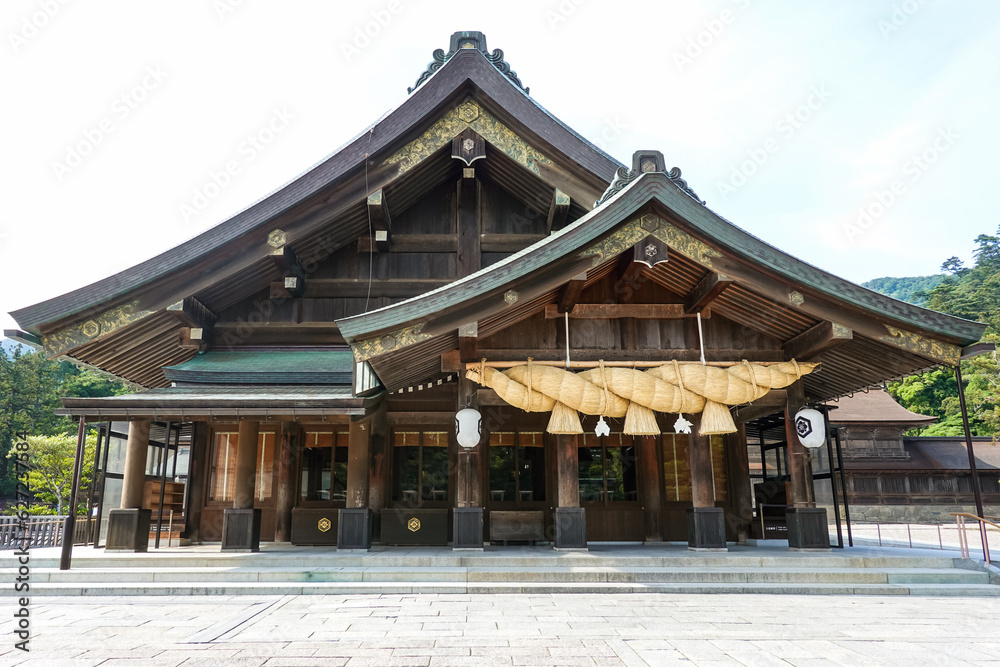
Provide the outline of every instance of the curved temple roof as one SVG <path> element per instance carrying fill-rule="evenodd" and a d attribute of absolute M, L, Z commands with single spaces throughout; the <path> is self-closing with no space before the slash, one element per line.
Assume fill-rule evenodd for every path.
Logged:
<path fill-rule="evenodd" d="M 645 206 L 663 207 L 665 215 L 675 220 L 710 247 L 722 252 L 716 257 L 701 257 L 709 268 L 739 278 L 739 266 L 754 267 L 792 289 L 804 291 L 800 309 L 809 310 L 815 297 L 850 306 L 875 321 L 916 329 L 963 347 L 978 342 L 987 325 L 939 313 L 881 295 L 798 260 L 736 227 L 696 201 L 664 173 L 644 173 L 626 186 L 618 195 L 565 228 L 514 255 L 435 291 L 365 314 L 337 320 L 344 337 L 355 344 L 374 335 L 406 327 L 421 326 L 430 334 L 445 327 L 477 319 L 508 306 L 496 295 L 517 286 L 525 292 L 518 298 L 531 298 L 567 280 L 600 259 L 608 259 L 591 247 L 604 235 L 613 231 Z M 552 273 L 545 282 L 534 280 L 544 268 Z M 667 231 L 667 245 L 676 242 Z M 619 247 L 619 252 L 632 244 Z"/>

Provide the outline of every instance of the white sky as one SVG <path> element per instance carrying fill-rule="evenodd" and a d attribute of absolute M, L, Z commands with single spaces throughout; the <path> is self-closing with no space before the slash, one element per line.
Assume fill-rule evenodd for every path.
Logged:
<path fill-rule="evenodd" d="M 415 0 L 332 2 L 313 0 L 177 0 L 157 3 L 132 0 L 4 0 L 0 8 L 0 79 L 3 144 L 0 232 L 0 325 L 15 327 L 7 312 L 83 286 L 161 252 L 228 218 L 315 164 L 402 101 L 436 48 L 446 48 L 454 30 L 481 30 L 545 108 L 627 164 L 634 149 L 660 149 L 712 209 L 766 241 L 828 271 L 858 282 L 879 276 L 930 275 L 952 254 L 969 261 L 974 238 L 1000 225 L 1000 198 L 995 197 L 1000 149 L 1000 2 L 983 0 L 949 3 L 932 0 L 842 0 L 834 2 L 552 0 L 494 3 Z M 240 169 L 194 216 L 181 213 L 230 160 Z M 257 150 L 245 142 L 271 125 L 274 139 Z M 368 23 L 372 36 L 354 53 L 348 51 Z M 74 147 L 87 154 L 77 161 L 68 154 Z M 858 226 L 859 208 L 873 214 Z"/>

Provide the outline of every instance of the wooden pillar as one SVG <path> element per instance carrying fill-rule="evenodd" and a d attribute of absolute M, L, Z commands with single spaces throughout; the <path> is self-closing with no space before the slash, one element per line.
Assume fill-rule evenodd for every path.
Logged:
<path fill-rule="evenodd" d="M 641 478 L 640 485 L 645 521 L 645 541 L 650 542 L 662 541 L 661 498 L 661 481 L 663 477 L 657 453 L 658 436 L 637 436 L 638 446 L 638 467 Z"/>
<path fill-rule="evenodd" d="M 387 443 L 389 434 L 386 404 L 384 400 L 372 414 L 372 431 L 370 447 L 371 466 L 369 472 L 369 507 L 377 516 L 388 504 L 389 495 L 388 484 L 388 466 L 391 459 L 391 450 Z"/>
<path fill-rule="evenodd" d="M 352 421 L 349 426 L 347 491 L 346 508 L 367 508 L 369 501 L 369 466 L 372 420 L 368 418 L 360 421 Z"/>
<path fill-rule="evenodd" d="M 143 500 L 145 480 L 145 472 L 151 422 L 147 419 L 130 421 L 125 457 L 121 505 L 121 509 L 128 509 L 141 508 Z"/>
<path fill-rule="evenodd" d="M 200 523 L 208 477 L 210 451 L 208 439 L 209 433 L 208 424 L 204 422 L 194 422 L 193 427 L 191 453 L 191 474 L 188 484 L 188 505 L 186 515 L 186 536 L 194 543 L 200 543 Z"/>
<path fill-rule="evenodd" d="M 794 415 L 805 405 L 804 388 L 801 379 L 786 388 L 785 428 L 790 480 L 790 488 L 791 496 L 788 500 L 788 504 L 797 507 L 809 507 L 810 492 L 808 488 L 811 484 L 806 463 L 806 455 L 805 447 L 800 443 L 794 424 Z"/>
<path fill-rule="evenodd" d="M 484 446 L 480 443 L 476 448 L 468 449 L 459 446 L 457 454 L 456 485 L 456 508 L 482 507 L 482 481 L 480 459 L 480 452 Z M 462 376 L 459 381 L 456 411 L 469 407 L 479 410 L 477 393 L 478 385 Z"/>
<path fill-rule="evenodd" d="M 281 430 L 278 457 L 278 477 L 276 499 L 276 509 L 275 542 L 289 542 L 291 538 L 291 521 L 292 509 L 295 503 L 294 495 L 295 491 L 294 476 L 301 450 L 301 426 L 295 422 L 283 422 Z"/>
<path fill-rule="evenodd" d="M 556 449 L 557 499 L 557 507 L 571 508 L 580 507 L 579 480 L 578 440 L 577 435 L 555 435 Z"/>
<path fill-rule="evenodd" d="M 236 461 L 234 495 L 233 509 L 253 509 L 256 484 L 257 456 L 258 448 L 259 422 L 255 420 L 244 420 L 239 423 L 239 428 Z"/>
<path fill-rule="evenodd" d="M 714 507 L 714 486 L 711 451 L 710 446 L 710 438 L 699 434 L 701 415 L 695 415 L 691 420 L 695 422 L 692 428 L 692 432 L 688 437 L 689 446 L 688 451 L 688 461 L 691 480 L 692 498 L 693 508 Z"/>
<path fill-rule="evenodd" d="M 734 527 L 737 539 L 741 544 L 746 542 L 752 521 L 752 494 L 750 485 L 749 464 L 745 424 L 740 422 L 737 426 L 738 432 L 725 435 L 725 448 L 731 480 L 730 487 L 734 515 L 733 519 Z"/>

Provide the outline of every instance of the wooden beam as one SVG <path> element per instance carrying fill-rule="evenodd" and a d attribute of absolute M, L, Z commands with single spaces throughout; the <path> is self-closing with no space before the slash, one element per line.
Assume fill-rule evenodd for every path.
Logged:
<path fill-rule="evenodd" d="M 547 218 L 546 227 L 547 234 L 559 229 L 565 224 L 571 202 L 571 197 L 557 188 L 554 191 Z"/>
<path fill-rule="evenodd" d="M 748 406 L 739 406 L 733 412 L 734 423 L 742 424 L 778 413 L 784 410 L 783 406 L 764 405 L 756 403 Z"/>
<path fill-rule="evenodd" d="M 650 267 L 644 262 L 630 261 L 622 272 L 618 282 L 622 285 L 627 285 L 632 286 L 632 290 L 627 290 L 628 293 L 634 293 L 634 291 L 639 285 L 639 279 L 642 273 Z"/>
<path fill-rule="evenodd" d="M 985 343 L 981 342 L 962 348 L 960 359 L 965 360 L 976 356 L 987 353 L 995 352 L 995 343 Z"/>
<path fill-rule="evenodd" d="M 853 340 L 853 331 L 849 328 L 834 322 L 823 322 L 784 343 L 783 348 L 787 357 L 793 359 L 807 361 L 827 350 L 846 341 Z"/>
<path fill-rule="evenodd" d="M 557 305 L 557 312 L 562 313 L 571 312 L 575 307 L 586 284 L 587 278 L 586 272 L 582 272 L 571 279 L 564 287 L 561 293 L 559 302 Z"/>
<path fill-rule="evenodd" d="M 547 235 L 539 234 L 482 234 L 480 242 L 482 252 L 517 252 L 545 238 Z"/>
<path fill-rule="evenodd" d="M 370 223 L 370 233 L 359 237 L 357 248 L 358 252 L 363 254 L 389 251 L 391 242 L 391 220 L 385 195 L 382 188 L 368 195 L 367 200 L 368 215 Z"/>
<path fill-rule="evenodd" d="M 193 297 L 188 297 L 167 307 L 167 311 L 176 316 L 185 326 L 181 328 L 179 336 L 179 344 L 182 349 L 192 349 L 199 350 L 207 348 L 211 343 L 217 316 L 199 301 Z"/>
<path fill-rule="evenodd" d="M 479 181 L 472 179 L 460 179 L 457 183 L 457 194 L 456 227 L 458 231 L 458 277 L 463 277 L 476 272 L 481 268 L 480 189 Z"/>
<path fill-rule="evenodd" d="M 366 297 L 369 295 L 369 281 L 365 279 L 311 279 L 306 283 L 303 298 Z M 448 284 L 452 281 L 445 279 L 408 279 L 404 280 L 371 280 L 370 297 L 409 297 L 416 296 Z M 274 299 L 276 294 L 287 295 L 283 282 L 271 283 L 271 294 Z"/>
<path fill-rule="evenodd" d="M 454 253 L 458 251 L 458 236 L 454 234 L 395 234 L 392 238 L 392 251 L 397 252 L 445 253 Z"/>
<path fill-rule="evenodd" d="M 296 254 L 291 247 L 286 245 L 281 247 L 273 249 L 268 256 L 270 260 L 283 276 L 294 276 L 305 279 L 306 273 Z"/>
<path fill-rule="evenodd" d="M 730 286 L 735 281 L 722 274 L 709 272 L 692 290 L 685 299 L 685 311 L 689 313 L 700 312 Z"/>
<path fill-rule="evenodd" d="M 693 313 L 686 313 L 683 304 L 577 304 L 569 313 L 570 319 L 613 319 L 627 317 L 642 319 L 677 319 L 695 317 Z M 563 313 L 559 309 L 559 304 L 547 304 L 545 310 L 545 319 L 563 318 Z"/>
<path fill-rule="evenodd" d="M 608 349 L 585 349 L 575 348 L 571 350 L 571 360 L 596 362 L 602 359 L 606 361 L 631 362 L 637 360 L 667 362 L 675 359 L 682 362 L 700 361 L 700 350 L 695 348 L 681 349 L 646 349 L 630 350 Z M 491 361 L 523 361 L 529 356 L 539 362 L 543 361 L 565 363 L 565 351 L 554 349 L 496 349 L 478 348 L 478 359 L 486 358 Z M 729 362 L 745 359 L 754 363 L 773 363 L 785 361 L 785 354 L 779 350 L 728 349 L 706 349 L 705 354 L 708 362 Z M 450 372 L 458 369 L 441 367 L 443 371 Z"/>
<path fill-rule="evenodd" d="M 464 362 L 474 361 L 477 357 L 478 333 L 478 326 L 477 322 L 472 322 L 459 327 L 458 333 L 460 360 Z"/>

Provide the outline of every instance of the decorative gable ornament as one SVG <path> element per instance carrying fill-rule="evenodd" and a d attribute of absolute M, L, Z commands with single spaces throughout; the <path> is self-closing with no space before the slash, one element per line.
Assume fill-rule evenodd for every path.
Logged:
<path fill-rule="evenodd" d="M 633 161 L 632 168 L 619 167 L 612 182 L 604 193 L 595 203 L 595 208 L 607 201 L 644 173 L 665 173 L 670 180 L 689 196 L 704 206 L 704 201 L 692 190 L 681 176 L 681 170 L 675 166 L 668 171 L 665 166 L 665 160 L 662 153 L 658 151 L 645 150 L 647 151 L 636 151 L 633 155 Z"/>
<path fill-rule="evenodd" d="M 810 448 L 817 448 L 826 442 L 826 435 L 825 420 L 822 413 L 814 409 L 807 408 L 798 411 L 795 415 L 794 420 L 795 429 L 799 439 L 803 446 Z"/>
<path fill-rule="evenodd" d="M 516 74 L 504 60 L 503 50 L 496 49 L 491 53 L 487 50 L 486 37 L 481 31 L 463 31 L 454 33 L 451 37 L 449 50 L 446 54 L 442 49 L 437 49 L 432 53 L 433 61 L 428 64 L 427 68 L 420 76 L 412 87 L 408 88 L 406 92 L 411 93 L 427 80 L 460 50 L 478 50 L 499 71 L 526 94 L 530 91 L 522 84 Z"/>

